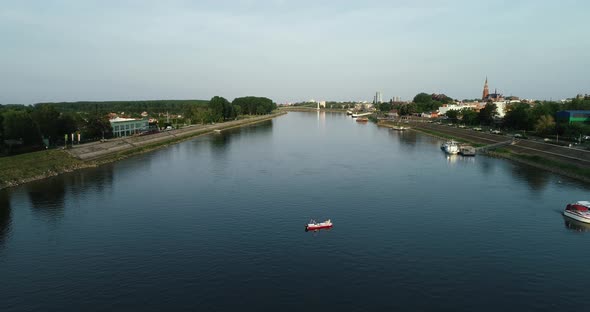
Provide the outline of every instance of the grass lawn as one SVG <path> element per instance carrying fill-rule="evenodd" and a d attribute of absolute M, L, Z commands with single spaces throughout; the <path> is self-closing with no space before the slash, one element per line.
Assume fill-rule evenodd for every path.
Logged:
<path fill-rule="evenodd" d="M 14 182 L 21 180 L 25 180 L 44 175 L 53 175 L 62 172 L 71 170 L 83 164 L 83 162 L 73 157 L 63 150 L 48 150 L 0 158 L 0 188 Z"/>

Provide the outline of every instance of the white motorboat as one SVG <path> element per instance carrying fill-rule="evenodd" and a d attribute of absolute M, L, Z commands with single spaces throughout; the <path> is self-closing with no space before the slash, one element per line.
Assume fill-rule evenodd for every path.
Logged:
<path fill-rule="evenodd" d="M 452 140 L 446 142 L 441 145 L 441 149 L 445 152 L 449 154 L 456 154 L 460 151 L 459 144 L 456 142 Z"/>
<path fill-rule="evenodd" d="M 314 220 L 310 220 L 310 222 L 305 226 L 305 230 L 307 231 L 314 230 L 326 229 L 334 227 L 330 219 L 329 219 L 323 222 L 319 222 L 319 223 Z"/>
<path fill-rule="evenodd" d="M 586 223 L 590 223 L 590 201 L 580 201 L 567 205 L 563 213 L 566 216 L 578 221 Z"/>

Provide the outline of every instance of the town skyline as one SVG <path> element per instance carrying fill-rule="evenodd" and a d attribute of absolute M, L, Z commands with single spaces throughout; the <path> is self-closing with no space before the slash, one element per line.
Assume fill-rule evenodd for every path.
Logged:
<path fill-rule="evenodd" d="M 456 99 L 479 98 L 484 80 L 488 77 L 491 90 L 523 98 L 555 101 L 586 93 L 590 80 L 584 69 L 590 67 L 590 61 L 585 55 L 590 43 L 582 39 L 590 25 L 584 15 L 590 8 L 590 4 L 573 1 L 552 2 L 520 1 L 493 3 L 473 3 L 469 1 L 453 1 L 442 4 L 435 1 L 372 1 L 362 4 L 349 1 L 315 3 L 303 1 L 233 1 L 188 3 L 183 1 L 160 2 L 35 2 L 7 1 L 0 13 L 0 27 L 7 44 L 0 59 L 2 92 L 0 98 L 1 104 L 32 104 L 40 102 L 180 99 L 207 99 L 217 94 L 226 94 L 229 99 L 251 95 L 265 95 L 279 103 L 298 102 L 313 98 L 334 101 L 370 101 L 377 90 L 383 93 L 383 101 L 395 96 L 409 101 L 417 92 L 442 93 Z"/>

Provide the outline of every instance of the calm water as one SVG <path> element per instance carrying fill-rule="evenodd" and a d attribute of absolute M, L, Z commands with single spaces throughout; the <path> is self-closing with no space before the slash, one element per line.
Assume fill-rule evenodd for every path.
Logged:
<path fill-rule="evenodd" d="M 479 156 L 475 158 L 447 157 L 439 150 L 440 140 L 412 132 L 400 133 L 367 124 L 359 124 L 342 114 L 291 113 L 266 123 L 202 137 L 161 150 L 102 167 L 69 174 L 0 192 L 0 302 L 2 311 L 145 311 L 190 310 L 206 311 L 267 310 L 287 311 L 316 310 L 366 311 L 371 310 L 407 310 L 488 311 L 511 310 L 584 311 L 590 275 L 589 259 L 590 227 L 566 223 L 560 212 L 568 201 L 590 199 L 589 186 L 504 160 Z M 332 230 L 306 234 L 304 224 L 310 219 L 331 218 L 335 225 Z"/>

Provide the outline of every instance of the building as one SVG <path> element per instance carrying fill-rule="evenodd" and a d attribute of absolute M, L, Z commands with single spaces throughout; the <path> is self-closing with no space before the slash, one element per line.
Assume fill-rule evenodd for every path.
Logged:
<path fill-rule="evenodd" d="M 138 133 L 149 130 L 149 124 L 147 119 L 142 119 L 124 118 L 116 117 L 118 118 L 111 119 L 110 122 L 113 132 L 113 137 L 120 137 L 132 135 Z"/>
<path fill-rule="evenodd" d="M 568 110 L 564 111 L 558 111 L 556 114 L 556 120 L 560 122 L 566 122 L 570 124 L 575 123 L 590 123 L 590 110 Z"/>
<path fill-rule="evenodd" d="M 370 103 L 358 103 L 354 104 L 354 109 L 357 110 L 373 110 L 375 109 L 375 105 Z"/>
<path fill-rule="evenodd" d="M 443 104 L 443 106 L 439 107 L 438 111 L 438 115 L 443 115 L 447 113 L 447 112 L 451 110 L 455 110 L 470 109 L 479 110 L 478 105 L 475 103 L 466 103 L 461 105 L 455 104 Z"/>
<path fill-rule="evenodd" d="M 486 78 L 482 94 L 482 100 L 485 101 L 499 102 L 504 101 L 504 99 L 503 95 L 498 93 L 496 89 L 493 93 L 489 94 L 488 80 L 486 76 Z"/>
<path fill-rule="evenodd" d="M 377 104 L 382 103 L 382 96 L 381 92 L 377 91 L 374 97 L 373 104 Z"/>

